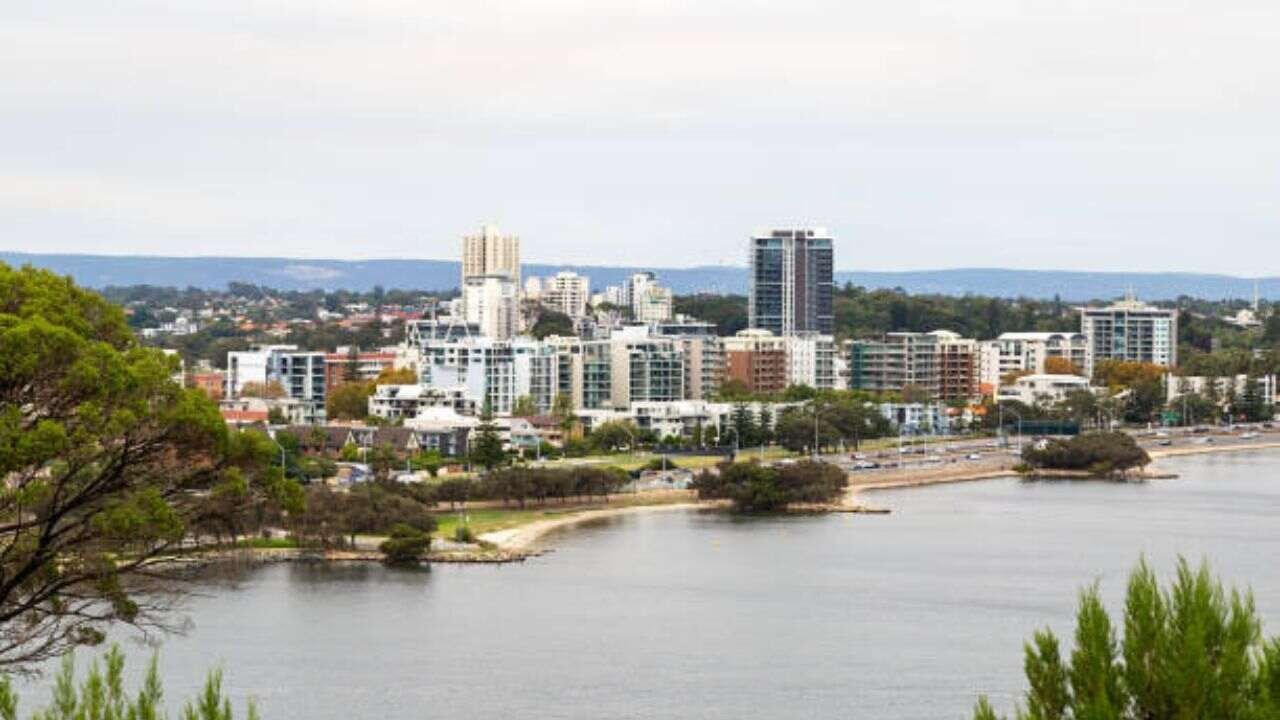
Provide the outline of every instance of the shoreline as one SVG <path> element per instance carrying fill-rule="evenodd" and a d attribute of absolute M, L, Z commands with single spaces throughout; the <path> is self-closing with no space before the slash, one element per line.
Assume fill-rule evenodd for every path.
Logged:
<path fill-rule="evenodd" d="M 626 515 L 674 510 L 708 510 L 723 509 L 727 504 L 722 501 L 694 501 L 660 504 L 636 505 L 588 510 L 559 517 L 538 520 L 513 528 L 485 533 L 478 539 L 492 544 L 503 551 L 537 553 L 539 541 L 545 536 L 559 530 L 582 524 Z"/>
<path fill-rule="evenodd" d="M 551 551 L 545 542 L 547 536 L 576 526 L 628 515 L 675 510 L 724 510 L 728 505 L 727 501 L 687 500 L 594 508 L 536 520 L 515 527 L 491 531 L 477 536 L 484 545 L 475 547 L 455 547 L 433 550 L 424 559 L 427 563 L 492 564 L 519 562 Z M 877 481 L 859 479 L 850 483 L 841 499 L 833 505 L 796 508 L 796 512 L 830 512 L 878 514 L 889 511 L 862 504 L 860 494 L 868 492 L 970 482 L 1021 476 L 1012 469 L 1013 462 L 1001 462 L 1000 466 L 977 469 L 959 468 L 922 468 L 915 471 L 901 471 L 898 476 Z M 280 548 L 276 549 L 234 549 L 222 550 L 180 562 L 212 564 L 226 562 L 260 563 L 289 562 L 357 563 L 372 562 L 382 563 L 384 559 L 380 553 L 363 550 L 337 550 L 319 551 L 312 549 Z M 1248 444 L 1214 445 L 1147 450 L 1153 461 L 1144 472 L 1145 480 L 1171 477 L 1156 466 L 1156 461 L 1175 457 L 1236 452 L 1280 450 L 1280 440 Z"/>

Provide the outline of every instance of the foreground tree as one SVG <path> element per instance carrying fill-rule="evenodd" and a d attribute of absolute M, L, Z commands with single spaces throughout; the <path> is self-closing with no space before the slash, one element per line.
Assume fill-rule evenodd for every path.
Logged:
<path fill-rule="evenodd" d="M 278 468 L 265 469 L 272 454 L 267 444 L 229 433 L 214 404 L 199 391 L 182 389 L 171 380 L 176 366 L 162 352 L 137 346 L 120 310 L 62 277 L 29 268 L 14 270 L 0 262 L 0 493 L 0 668 L 19 672 L 77 645 L 99 643 L 109 622 L 122 621 L 142 628 L 164 626 L 165 595 L 143 590 L 129 579 L 156 573 L 152 560 L 174 548 L 184 538 L 188 521 L 201 513 L 202 495 L 217 489 L 241 492 L 245 499 L 266 493 L 285 503 L 298 496 Z"/>
<path fill-rule="evenodd" d="M 1065 662 L 1057 639 L 1048 628 L 1037 633 L 1025 647 L 1024 669 L 1030 687 L 1014 717 L 1025 720 L 1175 720 L 1201 718 L 1219 720 L 1280 719 L 1280 638 L 1264 641 L 1251 592 L 1226 591 L 1203 564 L 1197 571 L 1180 559 L 1174 582 L 1165 590 L 1143 560 L 1129 578 L 1120 640 L 1095 586 L 1081 592 L 1073 650 Z M 980 698 L 974 713 L 975 720 L 996 720 L 997 715 L 985 698 Z"/>

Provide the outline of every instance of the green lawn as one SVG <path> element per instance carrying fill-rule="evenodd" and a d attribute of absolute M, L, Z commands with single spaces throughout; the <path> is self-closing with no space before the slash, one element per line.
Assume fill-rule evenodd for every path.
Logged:
<path fill-rule="evenodd" d="M 471 508 L 461 511 L 441 511 L 436 514 L 438 526 L 434 536 L 452 540 L 456 528 L 464 517 L 476 535 L 518 527 L 539 520 L 566 516 L 588 511 L 609 508 L 670 504 L 689 501 L 691 496 L 671 493 L 644 493 L 638 494 L 620 493 L 611 496 L 608 502 L 560 504 L 554 501 L 542 506 L 529 506 L 523 509 L 513 506 L 509 508 Z"/>

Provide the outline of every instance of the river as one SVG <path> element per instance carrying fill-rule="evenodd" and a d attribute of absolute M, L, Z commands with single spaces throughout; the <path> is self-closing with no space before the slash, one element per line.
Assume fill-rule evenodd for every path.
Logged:
<path fill-rule="evenodd" d="M 165 641 L 160 655 L 169 699 L 190 696 L 210 665 L 224 665 L 227 684 L 238 701 L 255 696 L 266 720 L 433 717 L 611 719 L 616 718 L 873 718 L 881 720 L 965 718 L 980 691 L 1008 710 L 1022 688 L 1021 645 L 1034 629 L 1047 624 L 1068 637 L 1077 590 L 1098 580 L 1111 608 L 1118 607 L 1126 574 L 1143 553 L 1165 574 L 1179 555 L 1209 559 L 1225 581 L 1252 585 L 1262 614 L 1280 630 L 1280 532 L 1280 452 L 1255 452 L 1178 458 L 1160 462 L 1183 477 L 1140 484 L 991 481 L 870 493 L 867 502 L 894 509 L 888 516 L 819 515 L 740 519 L 722 513 L 681 510 L 636 514 L 563 531 L 549 539 L 556 551 L 523 564 L 503 566 L 436 566 L 422 572 L 370 566 L 275 565 L 252 571 L 233 586 L 213 586 L 190 603 L 191 632 Z M 146 651 L 131 653 L 139 666 Z"/>

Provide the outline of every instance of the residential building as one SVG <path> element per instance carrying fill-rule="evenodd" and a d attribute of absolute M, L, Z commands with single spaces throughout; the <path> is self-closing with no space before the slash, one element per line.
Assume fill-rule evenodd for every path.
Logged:
<path fill-rule="evenodd" d="M 802 385 L 818 389 L 833 389 L 837 387 L 835 361 L 837 351 L 833 336 L 814 333 L 805 333 L 784 337 L 787 361 L 787 385 Z"/>
<path fill-rule="evenodd" d="M 517 284 L 504 275 L 483 275 L 467 278 L 463 293 L 464 316 L 467 323 L 475 325 L 483 336 L 501 340 L 509 339 L 517 333 L 519 318 Z"/>
<path fill-rule="evenodd" d="M 1001 386 L 1002 379 L 1012 374 L 1045 374 L 1048 369 L 1046 365 L 1049 358 L 1060 358 L 1070 363 L 1080 372 L 1084 372 L 1087 365 L 1087 355 L 1088 341 L 1084 334 L 1071 332 L 1010 332 L 999 335 L 996 339 L 979 343 L 979 368 L 980 382 L 984 394 L 991 395 Z"/>
<path fill-rule="evenodd" d="M 460 287 L 465 288 L 469 279 L 486 276 L 505 276 L 519 287 L 521 281 L 520 242 L 518 237 L 513 235 L 502 235 L 496 226 L 484 224 L 478 234 L 463 237 Z"/>
<path fill-rule="evenodd" d="M 879 411 L 901 434 L 908 435 L 933 434 L 947 434 L 950 430 L 950 418 L 946 411 L 946 406 L 936 403 L 882 403 L 877 406 Z"/>
<path fill-rule="evenodd" d="M 419 384 L 448 392 L 460 386 L 465 387 L 467 396 L 482 410 L 487 402 L 494 414 L 509 415 L 519 397 L 530 396 L 538 413 L 550 412 L 553 396 L 550 391 L 555 386 L 554 363 L 540 358 L 553 352 L 552 348 L 528 338 L 502 340 L 486 337 L 476 337 L 450 341 L 430 341 L 422 349 L 422 364 L 419 370 Z"/>
<path fill-rule="evenodd" d="M 374 380 L 383 372 L 397 368 L 398 354 L 393 350 L 363 351 L 354 351 L 350 348 L 339 347 L 336 352 L 325 354 L 325 377 L 326 387 L 330 390 L 349 380 Z"/>
<path fill-rule="evenodd" d="M 941 377 L 940 336 L 933 333 L 898 332 L 886 334 L 880 338 L 855 340 L 848 343 L 850 389 L 878 392 L 890 391 L 899 392 L 909 387 L 925 392 L 931 398 L 939 398 L 942 388 Z"/>
<path fill-rule="evenodd" d="M 376 386 L 375 391 L 368 399 L 368 411 L 370 415 L 388 420 L 401 420 L 417 417 L 424 409 L 441 407 L 449 409 L 463 416 L 473 416 L 477 414 L 476 400 L 468 393 L 466 387 L 442 388 L 417 385 L 388 384 Z"/>
<path fill-rule="evenodd" d="M 607 341 L 591 341 L 588 345 L 607 344 L 610 360 L 610 407 L 627 408 L 632 402 L 651 401 L 676 401 L 684 398 L 684 356 L 674 339 L 652 336 L 645 327 L 629 327 L 615 332 Z"/>
<path fill-rule="evenodd" d="M 1251 376 L 1245 374 L 1223 377 L 1189 376 L 1165 375 L 1165 384 L 1167 401 L 1171 402 L 1188 393 L 1193 393 L 1206 397 L 1215 397 L 1223 402 L 1232 397 L 1239 398 L 1244 396 Z M 1276 374 L 1258 375 L 1256 380 L 1259 384 L 1259 390 L 1268 403 L 1276 403 L 1279 399 Z"/>
<path fill-rule="evenodd" d="M 187 386 L 202 390 L 209 398 L 216 401 L 220 400 L 223 396 L 226 379 L 222 371 L 211 370 L 207 371 L 192 372 L 188 375 Z"/>
<path fill-rule="evenodd" d="M 684 378 L 685 400 L 710 400 L 718 393 L 725 374 L 725 352 L 723 342 L 716 334 L 716 326 L 685 316 L 678 316 L 673 319 L 653 326 L 653 335 L 674 338 L 686 361 Z"/>
<path fill-rule="evenodd" d="M 238 399 L 250 383 L 265 387 L 278 382 L 286 397 L 302 402 L 303 408 L 300 423 L 323 423 L 325 419 L 326 384 L 325 353 L 298 350 L 295 345 L 272 345 L 249 350 L 228 352 L 227 370 L 224 397 L 230 400 Z"/>
<path fill-rule="evenodd" d="M 1131 294 L 1107 307 L 1081 307 L 1081 333 L 1086 337 L 1085 375 L 1092 376 L 1094 367 L 1101 361 L 1112 360 L 1143 362 L 1170 367 L 1177 366 L 1177 310 L 1160 308 L 1140 302 Z"/>
<path fill-rule="evenodd" d="M 1089 380 L 1083 376 L 1059 374 L 1033 374 L 1018 377 L 1012 384 L 999 388 L 997 400 L 1015 400 L 1028 405 L 1057 403 L 1066 398 L 1070 393 L 1090 390 Z"/>
<path fill-rule="evenodd" d="M 967 400 L 978 396 L 978 345 L 976 341 L 944 329 L 926 333 L 908 332 L 889 333 L 879 338 L 850 341 L 847 345 L 849 388 L 876 392 L 899 391 L 910 388 L 925 392 L 929 398 L 946 401 Z"/>
<path fill-rule="evenodd" d="M 574 272 L 564 271 L 546 279 L 542 286 L 540 298 L 541 303 L 573 318 L 585 317 L 590 297 L 589 279 Z"/>
<path fill-rule="evenodd" d="M 750 328 L 770 331 L 777 335 L 784 336 L 805 332 L 833 334 L 833 237 L 823 228 L 776 229 L 753 237 L 750 242 L 750 266 L 748 311 Z"/>
<path fill-rule="evenodd" d="M 740 330 L 735 336 L 723 338 L 726 380 L 736 380 L 746 385 L 750 392 L 778 392 L 784 390 L 788 385 L 787 345 L 786 340 L 767 330 L 759 329 Z"/>
<path fill-rule="evenodd" d="M 653 272 L 642 272 L 631 275 L 623 287 L 623 304 L 631 309 L 632 317 L 635 322 L 650 324 L 663 322 L 671 319 L 673 314 L 673 296 L 670 288 L 660 286 Z"/>

